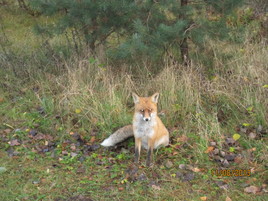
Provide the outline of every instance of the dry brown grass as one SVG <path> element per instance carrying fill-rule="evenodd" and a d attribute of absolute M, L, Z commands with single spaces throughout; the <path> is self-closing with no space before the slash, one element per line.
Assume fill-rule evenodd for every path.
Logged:
<path fill-rule="evenodd" d="M 133 90 L 144 97 L 157 91 L 161 93 L 160 104 L 160 111 L 166 115 L 165 121 L 169 128 L 176 126 L 183 128 L 183 132 L 187 133 L 193 130 L 206 139 L 216 135 L 218 139 L 222 132 L 222 126 L 217 117 L 219 110 L 224 111 L 223 120 L 229 123 L 230 125 L 240 123 L 247 120 L 251 123 L 267 123 L 268 118 L 267 103 L 267 88 L 262 87 L 267 84 L 268 72 L 268 68 L 267 47 L 263 44 L 254 45 L 250 43 L 246 43 L 240 47 L 236 47 L 228 45 L 209 43 L 209 47 L 214 53 L 215 62 L 214 69 L 214 77 L 210 78 L 206 75 L 206 69 L 200 64 L 196 63 L 189 67 L 177 65 L 166 65 L 161 72 L 154 77 L 146 70 L 138 75 L 133 75 L 131 71 L 124 68 L 120 70 L 115 71 L 114 67 L 107 65 L 103 66 L 99 64 L 96 58 L 96 63 L 92 64 L 86 59 L 76 59 L 71 62 L 65 62 L 66 72 L 59 76 L 54 76 L 49 79 L 44 79 L 38 83 L 51 91 L 58 90 L 54 97 L 59 110 L 65 113 L 72 112 L 79 107 L 84 113 L 79 117 L 88 120 L 89 124 L 87 126 L 91 127 L 98 126 L 104 126 L 106 130 L 111 130 L 111 124 L 118 126 L 131 122 L 132 111 L 131 107 L 132 101 L 130 95 Z M 237 56 L 225 63 L 220 58 L 217 54 L 220 51 L 226 51 Z M 253 106 L 256 115 L 252 117 L 246 115 L 248 106 Z M 142 72 L 142 69 L 136 70 Z"/>

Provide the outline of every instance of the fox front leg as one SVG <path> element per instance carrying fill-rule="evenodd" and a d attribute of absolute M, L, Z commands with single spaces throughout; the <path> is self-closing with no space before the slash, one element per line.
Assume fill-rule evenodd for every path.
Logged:
<path fill-rule="evenodd" d="M 141 146 L 141 138 L 135 138 L 135 163 L 138 163 L 140 158 Z"/>
<path fill-rule="evenodd" d="M 147 155 L 146 166 L 148 166 L 149 167 L 151 163 L 153 156 L 153 147 L 154 143 L 152 139 L 151 141 L 149 138 L 148 143 L 148 150 Z"/>

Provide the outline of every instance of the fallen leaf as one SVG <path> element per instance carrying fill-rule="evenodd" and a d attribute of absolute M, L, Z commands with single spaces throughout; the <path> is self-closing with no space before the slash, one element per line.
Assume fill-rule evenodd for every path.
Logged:
<path fill-rule="evenodd" d="M 250 149 L 248 149 L 249 152 L 253 152 L 256 151 L 256 148 L 254 147 Z"/>
<path fill-rule="evenodd" d="M 19 141 L 16 139 L 10 141 L 7 143 L 11 145 L 9 146 L 16 146 L 20 145 Z"/>
<path fill-rule="evenodd" d="M 234 162 L 238 164 L 242 162 L 242 157 L 238 156 L 236 158 L 235 156 Z"/>
<path fill-rule="evenodd" d="M 229 147 L 229 151 L 232 152 L 236 151 L 235 150 L 235 148 L 233 147 Z"/>
<path fill-rule="evenodd" d="M 232 199 L 231 198 L 227 196 L 225 200 L 226 201 L 232 201 Z"/>
<path fill-rule="evenodd" d="M 208 153 L 214 150 L 214 147 L 213 146 L 209 146 L 205 152 L 206 153 Z"/>
<path fill-rule="evenodd" d="M 160 186 L 154 185 L 151 186 L 151 187 L 156 190 L 161 190 Z"/>
<path fill-rule="evenodd" d="M 94 143 L 96 139 L 95 140 L 95 136 L 92 136 L 90 140 L 91 143 Z"/>
<path fill-rule="evenodd" d="M 81 109 L 75 109 L 75 113 L 79 114 L 80 112 L 81 114 Z"/>
<path fill-rule="evenodd" d="M 259 188 L 255 186 L 248 186 L 250 187 L 246 187 L 244 190 L 244 192 L 249 193 L 257 194 L 255 193 L 260 192 L 260 188 Z"/>
<path fill-rule="evenodd" d="M 200 169 L 195 167 L 195 168 L 192 169 L 193 172 L 200 172 L 201 170 Z"/>
<path fill-rule="evenodd" d="M 205 196 L 201 197 L 200 196 L 200 200 L 205 201 L 207 200 L 207 197 Z"/>
<path fill-rule="evenodd" d="M 74 132 L 71 132 L 68 134 L 73 135 L 74 135 Z"/>
<path fill-rule="evenodd" d="M 73 143 L 70 147 L 71 150 L 74 151 L 76 150 L 76 147 Z"/>
<path fill-rule="evenodd" d="M 119 187 L 118 189 L 119 191 L 123 191 L 125 189 L 123 187 Z"/>
<path fill-rule="evenodd" d="M 9 128 L 8 128 L 3 131 L 5 134 L 9 134 L 12 130 Z"/>
<path fill-rule="evenodd" d="M 236 134 L 233 135 L 233 138 L 236 142 L 241 136 L 240 135 L 236 133 Z"/>
<path fill-rule="evenodd" d="M 177 138 L 177 142 L 187 142 L 189 138 L 185 135 L 180 136 L 182 137 Z"/>

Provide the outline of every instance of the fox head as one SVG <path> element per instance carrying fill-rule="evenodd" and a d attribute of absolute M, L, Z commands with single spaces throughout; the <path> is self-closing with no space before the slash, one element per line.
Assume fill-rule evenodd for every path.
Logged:
<path fill-rule="evenodd" d="M 159 93 L 156 93 L 149 97 L 139 97 L 137 94 L 133 93 L 132 94 L 135 105 L 135 114 L 139 116 L 143 121 L 149 121 L 154 117 L 157 115 L 157 104 L 159 96 Z"/>

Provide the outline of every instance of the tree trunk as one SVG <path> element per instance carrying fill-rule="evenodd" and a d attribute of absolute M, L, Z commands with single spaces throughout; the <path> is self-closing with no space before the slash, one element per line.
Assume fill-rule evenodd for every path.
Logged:
<path fill-rule="evenodd" d="M 180 49 L 181 57 L 183 64 L 184 65 L 186 66 L 190 64 L 189 52 L 187 38 L 185 35 L 184 38 L 181 40 L 180 45 Z M 182 8 L 188 4 L 188 0 L 181 0 L 181 8 Z M 182 12 L 181 16 L 179 17 L 182 19 L 186 19 L 186 15 Z M 185 30 L 185 32 L 187 28 L 186 26 Z"/>
<path fill-rule="evenodd" d="M 186 36 L 181 42 L 180 47 L 181 58 L 183 63 L 183 65 L 187 66 L 187 65 L 191 64 L 190 63 L 189 55 L 188 44 Z"/>

